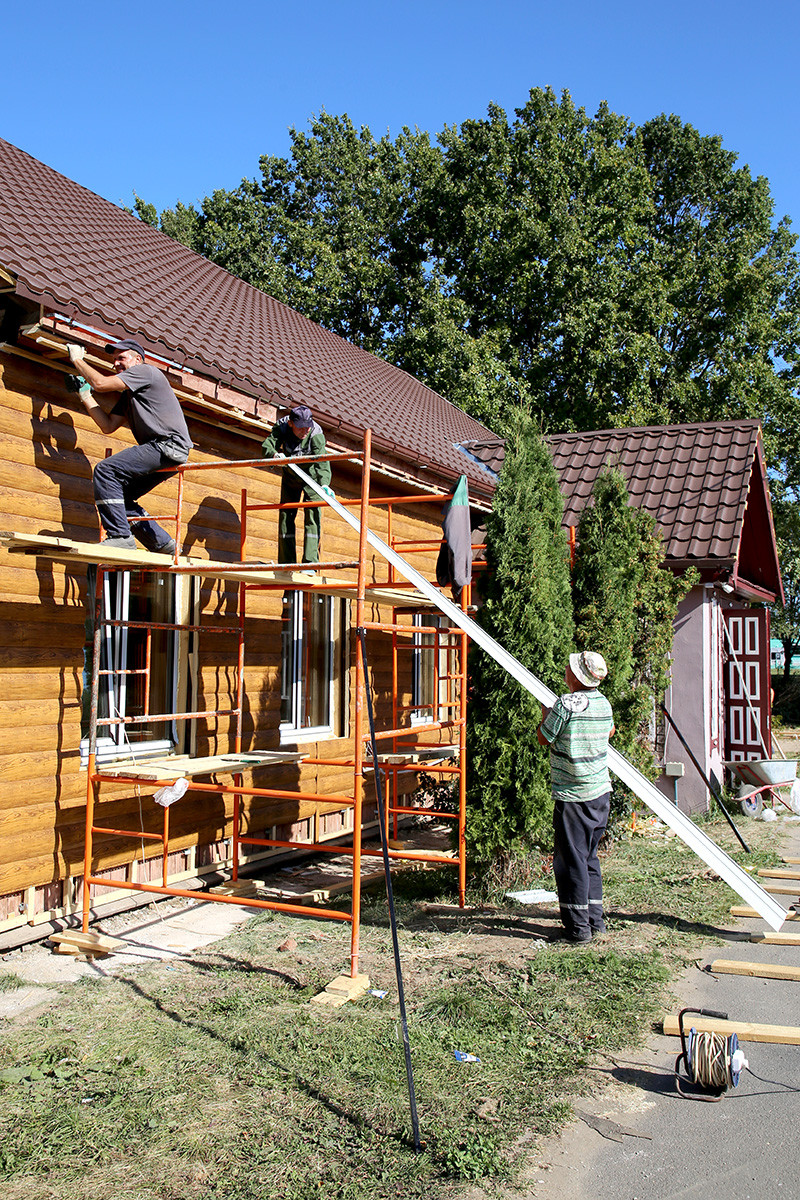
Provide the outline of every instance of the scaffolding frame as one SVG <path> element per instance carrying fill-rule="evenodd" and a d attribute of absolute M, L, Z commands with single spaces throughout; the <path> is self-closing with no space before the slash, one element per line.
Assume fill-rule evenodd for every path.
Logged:
<path fill-rule="evenodd" d="M 380 770 L 391 787 L 384 788 L 384 818 L 397 837 L 399 819 L 418 814 L 456 822 L 456 853 L 406 849 L 396 841 L 387 852 L 394 861 L 457 866 L 459 905 L 465 904 L 466 868 L 465 848 L 467 672 L 467 633 L 430 626 L 431 641 L 423 643 L 415 616 L 431 610 L 431 603 L 398 579 L 391 563 L 386 581 L 367 583 L 369 518 L 372 508 L 386 506 L 389 543 L 407 553 L 428 554 L 441 547 L 443 538 L 406 542 L 394 535 L 395 508 L 424 503 L 445 504 L 452 494 L 439 491 L 383 497 L 371 495 L 371 431 L 366 429 L 361 451 L 292 458 L 295 465 L 324 461 L 347 461 L 361 467 L 360 496 L 341 502 L 360 511 L 358 558 L 339 562 L 268 564 L 273 572 L 357 570 L 357 580 L 286 580 L 267 584 L 241 580 L 242 571 L 264 572 L 265 563 L 247 561 L 248 516 L 257 511 L 322 507 L 325 502 L 252 503 L 246 487 L 241 490 L 239 560 L 229 566 L 180 561 L 185 475 L 195 471 L 245 468 L 285 469 L 286 461 L 265 458 L 177 465 L 177 505 L 175 514 L 154 519 L 175 524 L 175 551 L 171 564 L 135 564 L 143 572 L 223 577 L 238 574 L 238 619 L 234 625 L 205 625 L 198 623 L 111 620 L 103 615 L 103 587 L 107 573 L 130 570 L 130 564 L 98 564 L 95 586 L 84 865 L 83 930 L 88 931 L 93 887 L 114 888 L 174 897 L 198 897 L 196 892 L 169 883 L 170 809 L 164 806 L 160 832 L 115 828 L 95 822 L 104 783 L 164 787 L 188 777 L 190 790 L 232 797 L 232 894 L 203 893 L 206 900 L 347 922 L 351 928 L 351 976 L 359 974 L 362 859 L 381 856 L 382 850 L 363 846 L 366 774 Z M 392 727 L 378 731 L 377 739 L 390 742 L 390 751 L 374 763 L 367 754 L 366 678 L 360 653 L 349 668 L 355 676 L 352 756 L 330 757 L 242 750 L 246 663 L 247 596 L 254 589 L 343 594 L 355 602 L 355 620 L 348 627 L 354 645 L 360 630 L 391 635 L 392 689 Z M 159 714 L 150 713 L 151 636 L 156 628 L 190 634 L 234 634 L 236 638 L 235 706 Z M 350 911 L 237 894 L 244 847 L 350 856 L 352 863 Z M 176 758 L 172 775 L 169 758 L 159 759 L 157 773 L 146 760 L 103 768 L 97 761 L 97 729 L 116 724 L 189 721 L 225 716 L 234 719 L 230 752 L 205 759 Z M 242 804 L 245 796 L 307 802 L 352 811 L 352 843 L 319 839 L 317 819 L 312 820 L 313 840 L 256 837 L 242 834 Z M 144 676 L 144 713 L 140 716 L 99 716 L 100 679 L 117 672 L 101 667 L 103 636 L 108 626 L 145 629 L 145 667 L 123 673 Z M 114 879 L 93 872 L 96 836 L 117 837 L 161 844 L 161 883 Z M 352 769 L 352 795 L 245 785 L 244 770 L 298 759 L 310 766 Z M 400 705 L 400 657 L 407 650 L 433 655 L 433 719 L 402 723 L 418 705 Z M 457 782 L 458 804 L 454 812 L 400 802 L 399 775 L 412 769 L 451 779 Z M 391 619 L 366 620 L 367 588 L 372 592 L 391 589 Z M 458 743 L 443 747 L 419 738 L 453 729 Z M 230 775 L 230 783 L 198 781 L 196 775 Z M 469 585 L 461 593 L 462 612 L 469 608 Z M 408 589 L 408 603 L 398 601 L 398 589 Z M 446 669 L 440 672 L 442 654 Z"/>

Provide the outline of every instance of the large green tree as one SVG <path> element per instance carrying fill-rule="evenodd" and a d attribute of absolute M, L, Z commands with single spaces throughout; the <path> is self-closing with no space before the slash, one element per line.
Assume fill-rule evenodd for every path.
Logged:
<path fill-rule="evenodd" d="M 773 500 L 773 509 L 785 598 L 784 604 L 776 604 L 771 607 L 771 636 L 782 641 L 784 652 L 784 676 L 788 679 L 791 673 L 791 661 L 793 656 L 800 653 L 800 503 L 797 496 L 791 491 L 785 491 Z"/>
<path fill-rule="evenodd" d="M 290 156 L 261 158 L 261 177 L 212 194 L 198 209 L 180 204 L 159 214 L 137 199 L 139 215 L 320 323 L 410 371 L 501 433 L 512 409 L 533 404 L 547 430 L 762 416 L 770 465 L 787 479 L 800 472 L 799 362 L 800 320 L 798 257 L 788 220 L 775 223 L 768 181 L 754 177 L 716 137 L 703 135 L 675 116 L 659 116 L 638 127 L 602 105 L 591 118 L 565 94 L 536 88 L 511 120 L 500 107 L 440 132 L 437 144 L 418 130 L 378 139 L 343 116 L 319 115 L 306 133 L 292 130 Z"/>
<path fill-rule="evenodd" d="M 487 523 L 487 570 L 480 578 L 481 603 L 476 620 L 530 671 L 560 693 L 573 634 L 568 547 L 562 524 L 563 505 L 553 463 L 536 421 L 521 410 L 510 419 L 505 460 Z M 471 855 L 480 862 L 509 855 L 515 848 L 550 842 L 552 806 L 548 756 L 537 744 L 535 732 L 542 715 L 539 703 L 480 648 L 472 647 L 469 658 L 470 701 L 468 709 L 468 836 Z"/>

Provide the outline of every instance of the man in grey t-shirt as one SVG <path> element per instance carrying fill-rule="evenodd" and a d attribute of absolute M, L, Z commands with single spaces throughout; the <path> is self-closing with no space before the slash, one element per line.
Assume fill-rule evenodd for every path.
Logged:
<path fill-rule="evenodd" d="M 178 399 L 161 371 L 144 363 L 144 349 L 133 339 L 125 339 L 105 349 L 114 354 L 114 375 L 107 376 L 86 363 L 84 347 L 71 343 L 67 346 L 71 362 L 80 372 L 78 395 L 88 413 L 103 432 L 109 434 L 127 423 L 138 444 L 98 462 L 93 473 L 95 501 L 106 535 L 105 544 L 126 548 L 136 548 L 136 538 L 151 552 L 174 554 L 175 540 L 148 515 L 138 502 L 139 498 L 163 481 L 165 469 L 187 460 L 191 446 L 189 431 Z M 109 412 L 95 399 L 93 393 L 117 400 Z M 136 518 L 132 527 L 129 518 Z"/>

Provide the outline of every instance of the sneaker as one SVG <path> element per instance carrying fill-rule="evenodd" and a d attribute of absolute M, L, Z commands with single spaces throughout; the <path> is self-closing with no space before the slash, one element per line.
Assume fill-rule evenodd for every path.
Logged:
<path fill-rule="evenodd" d="M 137 545 L 134 538 L 131 534 L 130 536 L 107 538 L 100 544 L 104 547 L 111 548 L 137 549 Z"/>
<path fill-rule="evenodd" d="M 156 553 L 168 555 L 172 558 L 175 554 L 176 544 L 174 539 L 170 539 L 166 544 L 157 548 L 154 552 Z"/>

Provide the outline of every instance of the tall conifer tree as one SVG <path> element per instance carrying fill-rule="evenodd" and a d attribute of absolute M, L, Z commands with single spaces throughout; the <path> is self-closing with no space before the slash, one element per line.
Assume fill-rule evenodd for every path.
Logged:
<path fill-rule="evenodd" d="M 573 598 L 577 647 L 603 653 L 610 671 L 602 689 L 613 707 L 617 731 L 613 741 L 614 747 L 651 778 L 656 774 L 650 729 L 655 707 L 662 701 L 670 676 L 670 657 L 677 606 L 696 578 L 694 570 L 678 578 L 663 567 L 665 555 L 661 536 L 651 515 L 631 505 L 624 475 L 618 468 L 609 467 L 596 478 L 592 503 L 584 508 L 578 524 L 578 549 L 573 578 Z M 625 803 L 625 792 L 617 784 L 615 809 L 618 814 Z"/>
<path fill-rule="evenodd" d="M 513 415 L 506 434 L 506 455 L 487 525 L 487 569 L 480 582 L 481 605 L 477 618 L 480 624 L 523 664 L 557 692 L 564 691 L 564 673 L 573 638 L 568 546 L 561 524 L 563 506 L 553 462 L 538 426 L 527 412 Z M 471 691 L 468 722 L 468 811 L 467 834 L 472 856 L 483 863 L 509 854 L 514 848 L 550 840 L 552 807 L 548 755 L 537 743 L 536 729 L 541 717 L 540 705 L 480 648 L 471 649 L 469 663 Z"/>

